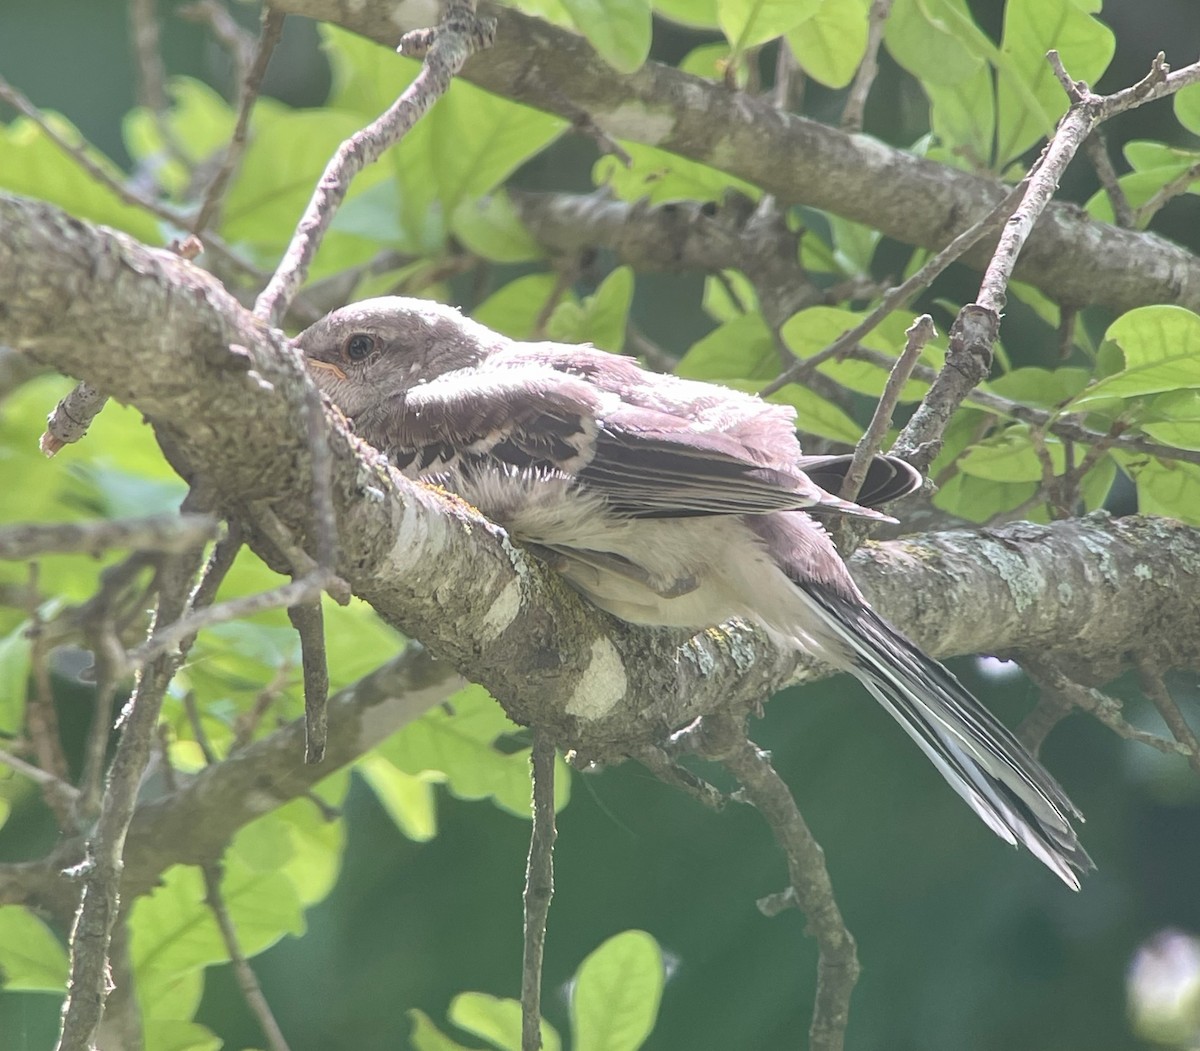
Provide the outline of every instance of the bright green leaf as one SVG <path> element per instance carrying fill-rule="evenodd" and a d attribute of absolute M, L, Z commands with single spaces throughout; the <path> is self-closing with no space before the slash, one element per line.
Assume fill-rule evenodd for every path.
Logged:
<path fill-rule="evenodd" d="M 122 124 L 123 137 L 130 156 L 141 164 L 153 167 L 155 180 L 177 198 L 183 194 L 192 178 L 190 168 L 175 156 L 174 147 L 181 148 L 193 165 L 206 162 L 225 149 L 230 139 L 236 120 L 235 112 L 213 88 L 199 80 L 181 76 L 172 78 L 168 85 L 171 104 L 165 118 L 172 137 L 172 148 L 165 143 L 160 128 L 162 118 L 143 107 L 135 108 L 126 115 Z M 259 105 L 279 105 L 271 100 L 259 99 Z M 256 105 L 256 116 L 261 117 L 261 109 Z"/>
<path fill-rule="evenodd" d="M 630 930 L 611 937 L 585 959 L 576 973 L 570 1001 L 574 1051 L 637 1051 L 654 1028 L 665 978 L 661 952 L 653 937 L 644 931 Z"/>
<path fill-rule="evenodd" d="M 6 127 L 0 123 L 0 188 L 56 204 L 77 217 L 117 228 L 153 245 L 163 242 L 163 232 L 158 219 L 142 209 L 125 203 L 117 194 L 99 182 L 49 139 L 37 125 L 22 116 Z M 125 177 L 113 162 L 85 142 L 81 134 L 70 122 L 56 114 L 47 114 L 47 121 L 66 141 L 83 147 L 86 155 L 118 183 Z"/>
<path fill-rule="evenodd" d="M 148 1019 L 144 1027 L 145 1051 L 217 1051 L 224 1045 L 224 1041 L 205 1026 L 191 1021 Z"/>
<path fill-rule="evenodd" d="M 1123 468 L 1136 480 L 1139 513 L 1176 518 L 1194 525 L 1200 525 L 1200 501 L 1196 498 L 1200 490 L 1200 466 L 1176 461 L 1163 461 L 1156 458 L 1132 460 L 1128 457 L 1121 457 Z"/>
<path fill-rule="evenodd" d="M 27 623 L 23 623 L 0 640 L 0 732 L 12 736 L 17 735 L 23 727 L 31 659 L 30 640 L 26 637 Z"/>
<path fill-rule="evenodd" d="M 930 117 L 932 130 L 943 147 L 937 158 L 944 163 L 969 170 L 981 170 L 989 167 L 992 160 L 995 132 L 995 97 L 993 73 L 989 67 L 982 65 L 969 76 L 948 84 L 925 80 L 923 86 L 931 105 Z"/>
<path fill-rule="evenodd" d="M 849 84 L 862 60 L 867 45 L 869 0 L 826 0 L 812 17 L 786 32 L 786 38 L 801 68 L 810 76 L 829 87 L 840 88 Z"/>
<path fill-rule="evenodd" d="M 825 0 L 717 0 L 718 16 L 721 28 L 736 54 L 781 36 L 811 17 L 819 10 Z M 834 0 L 835 4 L 845 0 Z"/>
<path fill-rule="evenodd" d="M 959 470 L 969 475 L 996 482 L 1027 482 L 1040 481 L 1043 477 L 1042 460 L 1026 425 L 1015 425 L 971 447 L 958 461 Z M 1065 471 L 1065 455 L 1061 442 L 1052 436 L 1047 436 L 1042 443 L 1056 476 Z"/>
<path fill-rule="evenodd" d="M 202 970 L 195 970 L 166 974 L 142 972 L 139 976 L 138 993 L 141 1010 L 147 1025 L 153 1020 L 187 1021 L 193 1018 L 200 1005 L 203 996 L 205 975 Z"/>
<path fill-rule="evenodd" d="M 997 166 L 1002 168 L 1053 130 L 1055 121 L 1068 107 L 1068 100 L 1045 57 L 1050 48 L 1057 50 L 1072 78 L 1094 83 L 1107 68 L 1116 48 L 1113 31 L 1070 0 L 1009 0 L 1005 6 L 1002 60 L 998 65 L 999 81 L 998 85 Z"/>
<path fill-rule="evenodd" d="M 1174 103 L 1175 116 L 1184 127 L 1194 134 L 1200 135 L 1200 84 L 1193 84 L 1181 89 L 1174 97 Z"/>
<path fill-rule="evenodd" d="M 1087 388 L 1069 404 L 1074 409 L 1115 398 L 1129 398 L 1179 389 L 1200 387 L 1200 317 L 1185 308 L 1167 305 L 1155 305 L 1135 309 L 1118 318 L 1109 328 L 1105 338 L 1119 346 L 1124 355 L 1125 368 L 1101 379 Z"/>
<path fill-rule="evenodd" d="M 634 290 L 634 276 L 632 268 L 621 265 L 608 274 L 592 295 L 585 297 L 582 303 L 564 302 L 552 313 L 547 323 L 546 331 L 548 338 L 567 343 L 591 343 L 600 348 L 614 352 L 620 352 L 624 344 L 629 312 Z"/>
<path fill-rule="evenodd" d="M 530 274 L 516 279 L 503 286 L 490 296 L 472 312 L 473 318 L 482 324 L 513 339 L 523 340 L 533 338 L 536 327 L 550 299 L 559 287 L 557 279 L 552 274 Z M 572 298 L 569 292 L 565 298 Z"/>
<path fill-rule="evenodd" d="M 413 1024 L 410 1040 L 413 1051 L 475 1051 L 458 1043 L 439 1031 L 425 1013 L 412 1008 L 407 1013 Z"/>
<path fill-rule="evenodd" d="M 1140 428 L 1156 441 L 1178 448 L 1200 450 L 1200 390 L 1193 389 L 1168 392 L 1156 397 L 1137 418 Z"/>
<path fill-rule="evenodd" d="M 600 157 L 593 169 L 593 180 L 597 186 L 606 186 L 620 199 L 630 201 L 646 200 L 653 205 L 675 201 L 719 201 L 732 189 L 756 201 L 762 192 L 753 185 L 717 169 L 647 145 L 622 140 L 621 144 L 628 154 L 631 162 L 628 167 L 618 158 L 610 154 Z"/>
<path fill-rule="evenodd" d="M 980 523 L 988 521 L 997 515 L 1006 513 L 1026 503 L 1037 492 L 1040 482 L 1023 482 L 1005 483 L 976 477 L 960 472 L 948 479 L 934 495 L 933 502 L 935 507 L 968 521 Z M 1036 520 L 1040 515 L 1029 513 L 1026 517 Z"/>
<path fill-rule="evenodd" d="M 724 270 L 719 280 L 716 276 L 706 276 L 702 301 L 702 309 L 713 321 L 726 322 L 747 313 L 756 313 L 759 309 L 757 291 L 747 278 L 740 271 Z"/>
<path fill-rule="evenodd" d="M 413 775 L 400 770 L 386 758 L 376 754 L 369 754 L 355 765 L 401 833 L 414 842 L 424 842 L 434 837 L 437 831 L 435 799 L 431 782 L 441 777 L 424 771 L 421 775 Z"/>
<path fill-rule="evenodd" d="M 649 53 L 652 25 L 650 0 L 561 0 L 579 30 L 607 63 L 620 73 L 633 73 L 641 67 Z"/>
<path fill-rule="evenodd" d="M 1088 369 L 1076 367 L 1065 367 L 1053 370 L 1034 367 L 1027 367 L 1014 370 L 987 382 L 984 389 L 1009 399 L 1027 404 L 1050 408 L 1067 401 L 1083 390 L 1092 375 Z"/>
<path fill-rule="evenodd" d="M 457 995 L 451 1003 L 448 1013 L 449 1020 L 462 1029 L 486 1040 L 502 1051 L 521 1051 L 521 1003 L 515 1000 L 500 998 L 481 993 L 470 992 Z M 560 1051 L 561 1039 L 552 1026 L 541 1020 L 542 1051 Z"/>
<path fill-rule="evenodd" d="M 45 923 L 21 905 L 0 906 L 0 982 L 7 991 L 48 991 L 61 993 L 66 983 L 68 968 L 66 952 Z"/>
<path fill-rule="evenodd" d="M 692 345 L 677 365 L 676 374 L 684 378 L 724 383 L 732 379 L 757 380 L 759 388 L 778 375 L 780 359 L 770 330 L 761 314 L 738 314 Z"/>
<path fill-rule="evenodd" d="M 530 787 L 529 750 L 503 751 L 496 747 L 497 738 L 517 732 L 517 728 L 482 688 L 473 686 L 459 692 L 451 701 L 452 713 L 440 708 L 429 712 L 379 745 L 379 752 L 400 769 L 415 776 L 444 775 L 447 786 L 456 796 L 466 799 L 492 798 L 495 804 L 515 815 L 525 818 L 529 816 Z M 556 767 L 555 790 L 556 807 L 566 806 L 570 790 L 569 769 L 560 759 Z"/>
<path fill-rule="evenodd" d="M 492 261 L 506 263 L 527 262 L 543 258 L 546 252 L 533 238 L 522 223 L 507 194 L 501 191 L 479 199 L 464 199 L 454 211 L 451 222 L 452 231 L 470 252 Z"/>
<path fill-rule="evenodd" d="M 684 72 L 718 82 L 723 82 L 732 59 L 732 53 L 728 44 L 724 42 L 701 45 L 689 52 L 679 64 L 679 69 Z M 739 87 L 745 87 L 742 78 L 744 71 L 744 63 L 738 63 Z"/>
<path fill-rule="evenodd" d="M 896 0 L 885 25 L 885 40 L 889 51 L 899 64 L 925 84 L 953 84 L 962 82 L 983 68 L 984 57 L 993 46 L 974 23 L 964 0 Z"/>
<path fill-rule="evenodd" d="M 671 21 L 696 28 L 715 29 L 719 27 L 718 0 L 653 0 L 655 13 Z"/>

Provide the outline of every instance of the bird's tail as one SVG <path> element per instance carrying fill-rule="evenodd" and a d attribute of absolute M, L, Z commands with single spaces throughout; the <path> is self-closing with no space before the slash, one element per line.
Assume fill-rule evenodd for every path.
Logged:
<path fill-rule="evenodd" d="M 926 754 L 955 791 L 997 835 L 1014 846 L 1021 842 L 1072 889 L 1079 890 L 1079 877 L 1095 867 L 1078 841 L 1071 819 L 1084 820 L 1057 782 L 1014 736 L 944 667 L 917 647 L 869 607 L 821 586 L 802 588 L 819 607 L 824 622 L 849 654 L 846 668 L 856 675 Z"/>

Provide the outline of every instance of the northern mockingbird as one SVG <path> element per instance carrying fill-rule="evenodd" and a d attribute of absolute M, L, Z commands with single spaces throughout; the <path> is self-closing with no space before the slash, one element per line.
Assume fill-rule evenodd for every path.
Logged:
<path fill-rule="evenodd" d="M 1021 842 L 1072 889 L 1092 866 L 1070 823 L 1081 816 L 1049 773 L 949 672 L 870 608 L 818 519 L 831 512 L 887 519 L 869 506 L 907 493 L 921 483 L 917 471 L 896 458 L 876 457 L 859 505 L 832 496 L 849 458 L 802 456 L 792 409 L 726 388 L 645 371 L 633 360 L 585 346 L 513 342 L 434 302 L 380 297 L 335 310 L 295 338 L 318 382 L 361 435 L 409 477 L 437 481 L 541 553 L 593 604 L 628 622 L 702 630 L 736 615 L 765 627 L 773 636 L 857 677 L 927 755 L 950 785 L 994 832 L 1013 846 Z"/>

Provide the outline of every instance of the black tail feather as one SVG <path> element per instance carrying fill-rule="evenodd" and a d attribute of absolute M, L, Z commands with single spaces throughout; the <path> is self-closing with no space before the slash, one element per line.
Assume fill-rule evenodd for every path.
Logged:
<path fill-rule="evenodd" d="M 849 655 L 848 667 L 923 750 L 951 786 L 995 833 L 1011 844 L 1023 844 L 1072 889 L 1079 889 L 1079 877 L 1096 867 L 1079 842 L 1070 821 L 1083 818 L 1054 779 L 1025 748 L 947 669 L 922 651 L 866 605 L 823 588 L 808 585 L 803 590 L 815 600 Z"/>

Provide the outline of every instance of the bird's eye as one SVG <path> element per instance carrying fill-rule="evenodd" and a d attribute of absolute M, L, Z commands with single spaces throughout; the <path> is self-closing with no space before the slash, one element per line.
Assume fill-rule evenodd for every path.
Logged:
<path fill-rule="evenodd" d="M 347 359 L 353 362 L 360 362 L 369 356 L 375 349 L 375 338 L 365 333 L 358 333 L 349 337 L 345 346 L 345 351 Z"/>

